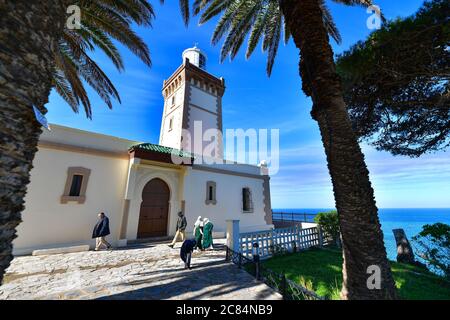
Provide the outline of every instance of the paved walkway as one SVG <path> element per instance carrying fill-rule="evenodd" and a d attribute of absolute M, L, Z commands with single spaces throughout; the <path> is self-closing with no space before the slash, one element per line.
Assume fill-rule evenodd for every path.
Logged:
<path fill-rule="evenodd" d="M 263 283 L 255 281 L 252 276 L 230 263 L 224 261 L 225 254 L 222 245 L 217 245 L 215 250 L 193 253 L 192 270 L 184 270 L 184 266 L 179 256 L 179 250 L 171 249 L 164 244 L 159 244 L 98 252 L 93 251 L 43 256 L 27 256 L 15 258 L 8 269 L 4 283 L 0 288 L 0 299 L 192 299 L 280 299 L 281 296 Z"/>

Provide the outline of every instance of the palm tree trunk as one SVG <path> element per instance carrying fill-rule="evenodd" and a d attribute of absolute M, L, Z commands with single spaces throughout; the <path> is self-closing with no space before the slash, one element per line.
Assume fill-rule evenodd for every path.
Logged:
<path fill-rule="evenodd" d="M 327 158 L 328 166 L 332 181 L 336 205 L 339 215 L 343 252 L 343 284 L 341 295 L 342 299 L 397 299 L 395 285 L 387 258 L 373 190 L 369 178 L 369 173 L 356 137 L 353 131 L 343 98 L 340 80 L 335 70 L 333 55 L 328 36 L 322 21 L 322 13 L 318 0 L 281 0 L 281 6 L 296 45 L 301 51 L 300 72 L 304 91 L 313 100 L 312 116 L 318 123 Z M 381 278 L 381 289 L 370 289 L 368 283 L 369 278 L 368 267 L 373 265 L 379 267 Z"/>
<path fill-rule="evenodd" d="M 46 113 L 45 105 L 48 101 L 48 97 L 52 86 L 53 60 L 53 52 L 66 18 L 66 0 L 56 1 L 0 0 L 0 137 L 0 285 L 4 274 L 12 259 L 12 242 L 16 235 L 16 227 L 21 221 L 21 212 L 24 208 L 24 199 L 30 179 L 30 172 L 34 156 L 37 150 L 38 139 L 41 132 L 41 127 L 34 117 L 33 105 L 37 107 L 42 113 Z"/>

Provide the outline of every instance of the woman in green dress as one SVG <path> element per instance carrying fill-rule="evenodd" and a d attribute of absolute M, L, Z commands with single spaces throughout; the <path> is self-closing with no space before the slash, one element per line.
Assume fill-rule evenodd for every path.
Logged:
<path fill-rule="evenodd" d="M 213 247 L 213 240 L 212 236 L 213 224 L 208 220 L 210 219 L 206 218 L 203 221 L 203 243 L 202 245 L 204 249 L 208 249 L 207 248 Z"/>
<path fill-rule="evenodd" d="M 202 244 L 203 232 L 202 228 L 203 230 L 202 224 L 203 226 L 203 221 L 201 216 L 200 215 L 194 225 L 194 229 L 193 232 L 196 242 L 196 246 L 194 247 L 200 249 L 198 250 L 203 250 Z"/>

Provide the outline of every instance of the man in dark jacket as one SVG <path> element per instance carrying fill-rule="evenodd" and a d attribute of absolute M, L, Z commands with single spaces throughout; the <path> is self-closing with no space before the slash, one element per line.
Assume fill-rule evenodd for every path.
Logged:
<path fill-rule="evenodd" d="M 171 244 L 169 244 L 169 247 L 173 248 L 179 237 L 181 236 L 181 241 L 184 241 L 185 239 L 185 231 L 187 224 L 186 218 L 185 217 L 182 211 L 181 211 L 179 212 L 178 213 L 178 217 L 177 224 L 176 229 L 177 227 L 176 233 Z"/>
<path fill-rule="evenodd" d="M 181 247 L 180 252 L 180 256 L 183 261 L 185 264 L 185 268 L 191 269 L 190 265 L 191 261 L 191 256 L 195 246 L 196 246 L 196 240 L 192 239 L 193 240 L 188 240 L 184 241 Z"/>
<path fill-rule="evenodd" d="M 111 248 L 111 244 L 106 241 L 105 237 L 110 234 L 109 224 L 109 220 L 104 213 L 105 212 L 101 212 L 98 216 L 99 220 L 95 226 L 93 231 L 92 238 L 96 238 L 96 245 L 95 250 L 98 251 L 103 246 L 109 249 Z"/>

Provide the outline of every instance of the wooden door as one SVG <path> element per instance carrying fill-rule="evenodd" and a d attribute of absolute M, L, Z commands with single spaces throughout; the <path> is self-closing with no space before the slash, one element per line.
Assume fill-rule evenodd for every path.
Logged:
<path fill-rule="evenodd" d="M 144 188 L 142 194 L 142 203 L 141 203 L 137 238 L 145 238 L 167 236 L 168 211 L 169 207 L 170 191 L 167 185 L 163 180 L 156 178 L 148 182 Z"/>

